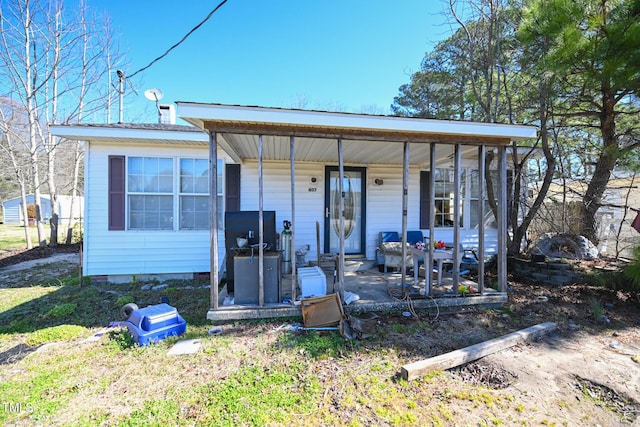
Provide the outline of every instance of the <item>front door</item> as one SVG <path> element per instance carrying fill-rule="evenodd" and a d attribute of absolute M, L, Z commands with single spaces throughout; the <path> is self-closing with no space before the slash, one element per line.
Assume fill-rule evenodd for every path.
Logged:
<path fill-rule="evenodd" d="M 365 245 L 366 193 L 366 168 L 344 167 L 343 189 L 344 193 L 344 235 L 345 255 L 365 258 Z M 335 166 L 327 166 L 325 170 L 325 238 L 324 253 L 340 253 L 340 218 L 339 169 Z"/>

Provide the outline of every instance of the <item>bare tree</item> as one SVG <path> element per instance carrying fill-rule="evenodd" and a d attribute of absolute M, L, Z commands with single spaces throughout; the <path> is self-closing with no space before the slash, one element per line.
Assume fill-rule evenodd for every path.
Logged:
<path fill-rule="evenodd" d="M 29 177 L 29 170 L 28 156 L 25 155 L 26 140 L 24 131 L 25 127 L 24 121 L 21 123 L 14 115 L 18 109 L 13 108 L 11 98 L 2 98 L 0 104 L 0 150 L 10 159 L 12 168 L 17 182 L 19 186 L 21 200 L 20 209 L 24 224 L 25 238 L 27 249 L 31 249 L 33 246 L 28 225 L 27 200 L 27 184 Z"/>
<path fill-rule="evenodd" d="M 57 154 L 60 139 L 49 134 L 46 123 L 73 123 L 82 121 L 85 115 L 100 111 L 106 111 L 105 120 L 112 102 L 109 71 L 122 58 L 112 35 L 109 20 L 100 21 L 97 16 L 91 16 L 83 0 L 79 0 L 77 9 L 64 9 L 62 0 L 41 1 L 21 0 L 10 0 L 0 5 L 0 64 L 4 70 L 0 75 L 0 87 L 6 86 L 13 97 L 20 100 L 16 107 L 24 110 L 28 126 L 28 147 L 31 163 L 31 176 L 30 180 L 36 201 L 36 210 L 39 245 L 46 245 L 40 200 L 40 193 L 49 191 L 52 216 L 51 220 L 50 245 L 56 247 L 58 238 L 58 196 L 59 180 Z M 76 195 L 79 185 L 78 176 L 81 168 L 82 146 L 75 144 L 73 184 L 63 186 L 72 187 L 72 194 Z M 42 178 L 40 156 L 46 158 L 46 180 Z M 74 226 L 70 221 L 69 228 Z"/>

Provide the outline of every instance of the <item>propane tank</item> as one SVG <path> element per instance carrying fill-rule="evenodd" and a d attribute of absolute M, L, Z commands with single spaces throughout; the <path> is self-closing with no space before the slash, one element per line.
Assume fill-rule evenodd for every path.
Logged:
<path fill-rule="evenodd" d="M 291 222 L 286 219 L 283 223 L 284 229 L 281 234 L 281 243 L 280 248 L 282 252 L 282 258 L 283 274 L 290 274 L 292 270 L 292 258 L 291 249 L 292 231 L 290 230 L 291 226 Z"/>

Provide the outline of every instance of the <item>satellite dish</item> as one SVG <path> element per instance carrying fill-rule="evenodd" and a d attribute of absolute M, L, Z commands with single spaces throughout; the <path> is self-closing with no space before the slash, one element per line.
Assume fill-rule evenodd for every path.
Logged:
<path fill-rule="evenodd" d="M 144 92 L 144 96 L 149 100 L 157 102 L 158 101 L 163 98 L 163 93 L 160 89 L 154 88 L 150 89 L 149 89 Z"/>

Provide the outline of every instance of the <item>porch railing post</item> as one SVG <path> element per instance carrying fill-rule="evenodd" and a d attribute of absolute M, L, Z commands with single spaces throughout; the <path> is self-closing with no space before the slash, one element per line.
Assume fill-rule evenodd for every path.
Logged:
<path fill-rule="evenodd" d="M 506 292 L 507 288 L 507 269 L 506 260 L 507 228 L 507 184 L 506 161 L 506 150 L 504 146 L 499 146 L 498 149 L 499 164 L 498 169 L 500 178 L 499 183 L 498 219 L 498 258 L 497 262 L 498 278 L 498 287 L 500 292 Z"/>
<path fill-rule="evenodd" d="M 290 251 L 291 255 L 292 270 L 291 281 L 291 287 L 292 301 L 296 301 L 296 255 L 295 251 L 296 229 L 295 204 L 295 164 L 294 159 L 295 155 L 294 148 L 294 143 L 295 137 L 290 135 L 290 165 L 291 173 L 290 171 L 291 179 L 291 218 L 292 226 L 291 247 Z"/>
<path fill-rule="evenodd" d="M 262 135 L 258 135 L 258 167 L 259 213 L 258 217 L 259 235 L 259 259 L 258 268 L 259 290 L 259 305 L 260 307 L 264 306 L 264 246 L 263 248 L 264 241 L 263 194 L 263 140 Z"/>
<path fill-rule="evenodd" d="M 345 198 L 344 185 L 344 170 L 343 147 L 343 142 L 340 136 L 338 140 L 339 175 L 339 181 L 338 190 L 340 194 L 340 210 L 339 215 L 340 220 L 339 235 L 339 258 L 338 285 L 339 283 L 338 289 L 341 300 L 344 302 L 344 274 L 345 256 L 344 233 L 345 222 L 344 221 Z"/>
<path fill-rule="evenodd" d="M 410 143 L 406 140 L 403 145 L 403 182 L 402 205 L 402 262 L 401 283 L 403 291 L 403 297 L 407 296 L 410 293 L 406 286 L 406 275 L 407 243 L 407 223 L 408 201 L 408 185 L 409 165 Z M 418 266 L 414 264 L 413 268 L 418 268 Z"/>
<path fill-rule="evenodd" d="M 218 217 L 217 212 L 218 208 L 217 197 L 217 135 L 216 131 L 209 131 L 209 174 L 210 186 L 209 197 L 210 241 L 210 307 L 218 310 L 218 285 L 219 281 L 218 272 Z"/>
<path fill-rule="evenodd" d="M 485 213 L 485 201 L 486 185 L 485 176 L 486 170 L 485 165 L 486 149 L 486 145 L 481 145 L 478 149 L 478 189 L 479 195 L 478 218 L 478 249 L 477 253 L 478 261 L 478 291 L 480 294 L 484 294 L 484 288 L 485 270 L 484 266 L 485 252 L 485 225 L 484 221 Z"/>
<path fill-rule="evenodd" d="M 454 226 L 453 231 L 454 237 L 452 277 L 453 279 L 453 291 L 454 295 L 458 295 L 458 290 L 460 275 L 459 276 L 460 268 L 458 261 L 461 255 L 460 250 L 460 196 L 461 182 L 460 175 L 462 154 L 461 153 L 461 144 L 457 143 L 454 147 L 454 203 L 455 209 L 453 210 L 454 216 Z"/>
<path fill-rule="evenodd" d="M 435 225 L 435 176 L 436 154 L 436 143 L 430 143 L 429 190 L 429 208 L 430 208 L 428 224 L 429 230 L 429 240 L 430 242 L 428 250 L 428 260 L 425 264 L 425 295 L 431 295 L 431 289 L 433 269 L 434 253 L 434 245 L 435 237 L 434 233 Z"/>

